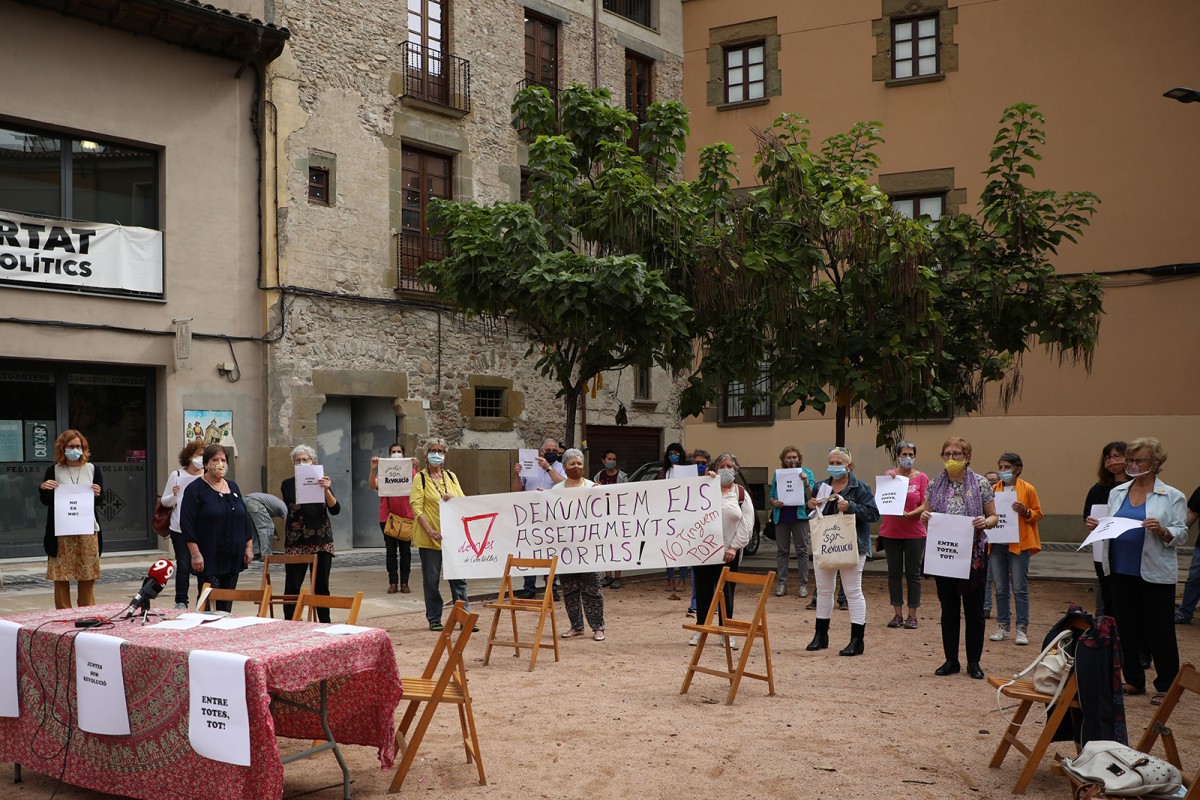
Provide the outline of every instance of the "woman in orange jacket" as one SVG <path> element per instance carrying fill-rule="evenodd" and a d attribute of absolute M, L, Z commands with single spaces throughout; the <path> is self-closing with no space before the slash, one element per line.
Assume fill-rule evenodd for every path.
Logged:
<path fill-rule="evenodd" d="M 998 471 L 1001 481 L 994 486 L 996 491 L 1016 491 L 1017 500 L 1012 505 L 1012 510 L 1017 515 L 1019 524 L 1019 542 L 1011 544 L 998 544 L 990 546 L 989 567 L 996 589 L 996 602 L 997 630 L 989 639 L 996 642 L 1011 638 L 1009 594 L 1014 595 L 1017 620 L 1014 640 L 1017 645 L 1028 645 L 1029 603 L 1028 578 L 1029 558 L 1041 550 L 1038 523 L 1044 516 L 1036 490 L 1033 486 L 1019 477 L 1023 469 L 1023 461 L 1018 454 L 1010 452 L 1002 455 L 998 461 Z"/>

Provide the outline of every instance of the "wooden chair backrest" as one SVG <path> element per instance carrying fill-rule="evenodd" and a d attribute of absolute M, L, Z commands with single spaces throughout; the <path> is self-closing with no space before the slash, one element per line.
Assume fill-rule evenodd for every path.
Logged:
<path fill-rule="evenodd" d="M 356 624 L 364 594 L 360 591 L 353 596 L 319 595 L 314 594 L 307 588 L 302 588 L 297 598 L 292 618 L 293 621 L 301 621 L 307 609 L 323 608 L 348 610 L 347 624 Z"/>
<path fill-rule="evenodd" d="M 243 590 L 214 588 L 208 583 L 203 583 L 200 596 L 205 600 L 203 609 L 200 605 L 198 599 L 196 611 L 205 611 L 214 608 L 217 601 L 243 602 L 252 602 L 257 605 L 256 616 L 261 617 L 267 617 L 269 610 L 269 600 L 270 596 L 268 587 L 254 590 Z"/>
<path fill-rule="evenodd" d="M 722 569 L 714 595 L 714 601 L 710 606 L 707 624 L 711 624 L 715 613 L 719 607 L 722 621 L 731 619 L 731 615 L 727 613 L 724 589 L 727 584 L 742 585 L 759 588 L 759 596 L 755 605 L 755 609 L 748 619 L 752 622 L 762 618 L 775 574 L 771 572 L 761 574 L 738 572 L 734 572 L 727 566 Z"/>
<path fill-rule="evenodd" d="M 421 675 L 424 680 L 436 680 L 431 701 L 436 702 L 444 692 L 447 685 L 454 679 L 465 693 L 466 691 L 465 666 L 462 655 L 476 625 L 478 620 L 478 614 L 467 612 L 462 601 L 457 601 L 451 610 L 444 628 L 438 635 L 432 652 Z"/>
<path fill-rule="evenodd" d="M 519 569 L 547 569 L 546 582 L 547 587 L 553 587 L 558 562 L 557 558 L 538 559 L 532 558 L 518 558 L 509 553 L 506 560 L 506 564 L 499 595 L 501 601 L 514 599 L 513 571 Z M 552 592 L 547 588 L 547 596 L 552 596 Z"/>
<path fill-rule="evenodd" d="M 1162 703 L 1157 709 L 1135 749 L 1144 753 L 1150 753 L 1155 741 L 1161 737 L 1167 760 L 1183 772 L 1183 767 L 1178 747 L 1173 732 L 1167 724 L 1176 706 L 1186 692 L 1192 692 L 1200 699 L 1200 674 L 1191 663 L 1185 663 L 1180 668 Z M 1184 785 L 1190 788 L 1184 800 L 1200 800 L 1200 768 L 1191 779 L 1184 777 Z"/>

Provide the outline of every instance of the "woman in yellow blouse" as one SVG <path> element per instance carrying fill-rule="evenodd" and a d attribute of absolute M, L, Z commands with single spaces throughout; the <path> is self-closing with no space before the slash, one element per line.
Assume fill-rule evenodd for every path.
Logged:
<path fill-rule="evenodd" d="M 441 438 L 432 438 L 425 443 L 425 467 L 415 476 L 410 500 L 416 525 L 412 541 L 419 551 L 426 615 L 430 631 L 443 631 L 442 616 L 444 604 L 440 588 L 442 568 L 440 501 L 465 496 L 457 479 L 453 472 L 443 469 L 447 448 L 447 442 Z M 453 603 L 460 600 L 467 602 L 466 581 L 461 579 L 448 580 Z"/>
<path fill-rule="evenodd" d="M 1019 526 L 1019 539 L 1018 543 L 990 545 L 989 566 L 996 589 L 997 631 L 989 638 L 997 643 L 1010 637 L 1010 612 L 1009 599 L 1010 589 L 1015 598 L 1016 616 L 1015 645 L 1028 645 L 1029 641 L 1027 633 L 1030 616 L 1028 582 L 1029 558 L 1041 550 L 1038 523 L 1044 516 L 1036 490 L 1033 486 L 1019 477 L 1023 469 L 1023 461 L 1018 454 L 1010 452 L 1002 455 L 998 461 L 998 473 L 1001 480 L 994 487 L 995 491 L 1016 491 L 1017 500 L 1012 505 L 1012 511 L 1017 515 Z"/>

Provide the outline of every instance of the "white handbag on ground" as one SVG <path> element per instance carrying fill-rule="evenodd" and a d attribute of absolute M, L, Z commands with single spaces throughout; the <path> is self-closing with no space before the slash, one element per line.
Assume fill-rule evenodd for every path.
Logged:
<path fill-rule="evenodd" d="M 1073 637 L 1073 631 L 1069 629 L 1058 634 L 1038 655 L 1028 667 L 1013 676 L 1011 680 L 997 688 L 997 707 L 1005 716 L 1002 705 L 1002 690 L 1015 684 L 1018 680 L 1028 677 L 1036 691 L 1053 696 L 1043 712 L 1043 721 L 1047 718 L 1049 706 L 1057 702 L 1074 667 L 1074 656 L 1066 649 Z M 1014 724 L 1010 717 L 1009 724 Z"/>
<path fill-rule="evenodd" d="M 1182 785 L 1182 778 L 1179 770 L 1166 761 L 1135 750 L 1116 741 L 1099 740 L 1088 743 L 1075 759 L 1062 759 L 1061 764 L 1064 771 L 1083 783 L 1103 786 L 1104 796 L 1123 796 L 1170 795 L 1177 792 Z"/>

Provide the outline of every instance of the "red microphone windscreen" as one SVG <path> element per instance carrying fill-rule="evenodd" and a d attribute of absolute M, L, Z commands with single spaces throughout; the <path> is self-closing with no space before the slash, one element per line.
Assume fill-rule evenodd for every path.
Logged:
<path fill-rule="evenodd" d="M 151 565 L 148 571 L 148 576 L 154 578 L 158 586 L 164 586 L 167 582 L 175 573 L 175 569 L 172 563 L 167 559 L 159 559 Z"/>

